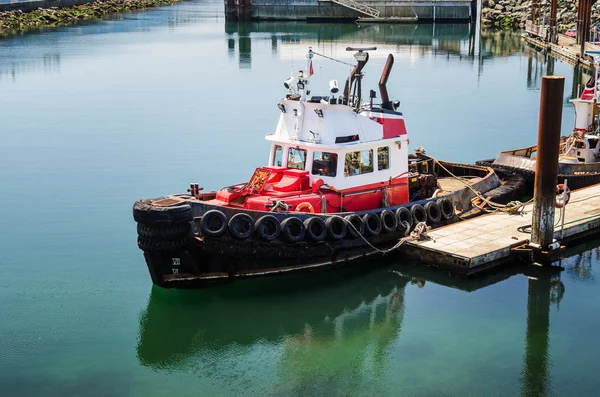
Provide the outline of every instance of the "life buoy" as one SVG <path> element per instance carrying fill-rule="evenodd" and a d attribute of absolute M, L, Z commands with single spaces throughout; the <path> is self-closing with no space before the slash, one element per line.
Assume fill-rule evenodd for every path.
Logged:
<path fill-rule="evenodd" d="M 315 213 L 313 206 L 309 203 L 307 202 L 303 202 L 299 204 L 298 204 L 295 209 L 295 212 L 307 212 L 304 210 L 308 210 L 308 213 L 313 214 Z"/>
<path fill-rule="evenodd" d="M 569 202 L 570 198 L 570 189 L 563 184 L 558 184 L 556 187 L 556 194 L 555 207 L 558 208 L 563 208 Z"/>

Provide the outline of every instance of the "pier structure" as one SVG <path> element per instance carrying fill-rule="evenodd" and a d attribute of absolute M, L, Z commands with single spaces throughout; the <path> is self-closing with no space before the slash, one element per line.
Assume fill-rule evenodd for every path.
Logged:
<path fill-rule="evenodd" d="M 544 76 L 542 82 L 538 137 L 538 153 L 536 163 L 534 198 L 532 203 L 524 204 L 520 214 L 509 212 L 497 212 L 445 226 L 430 232 L 427 240 L 410 240 L 402 247 L 405 254 L 413 259 L 440 267 L 457 270 L 462 273 L 473 274 L 496 267 L 520 257 L 539 263 L 549 263 L 562 248 L 561 243 L 580 238 L 588 234 L 600 232 L 600 184 L 575 191 L 570 194 L 564 193 L 559 202 L 556 198 L 558 189 L 567 190 L 563 185 L 556 186 L 564 88 L 564 77 L 554 76 Z M 555 225 L 555 207 L 561 208 L 560 225 Z"/>
<path fill-rule="evenodd" d="M 526 22 L 526 33 L 524 37 L 525 41 L 540 50 L 547 51 L 552 55 L 575 66 L 580 65 L 589 69 L 594 69 L 593 54 L 598 54 L 598 47 L 591 40 L 591 17 L 593 0 L 578 0 L 576 26 L 576 30 L 568 35 L 558 33 L 557 24 L 557 18 L 558 0 L 534 0 L 531 4 L 529 18 Z"/>
<path fill-rule="evenodd" d="M 254 20 L 350 20 L 362 23 L 395 23 L 423 21 L 473 21 L 476 16 L 476 0 L 471 0 L 224 0 L 227 20 L 237 21 Z"/>

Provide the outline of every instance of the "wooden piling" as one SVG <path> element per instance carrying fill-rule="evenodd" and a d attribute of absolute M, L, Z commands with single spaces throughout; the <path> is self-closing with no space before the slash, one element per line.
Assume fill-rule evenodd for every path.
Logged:
<path fill-rule="evenodd" d="M 557 176 L 563 101 L 564 85 L 564 76 L 546 76 L 542 78 L 538 135 L 534 195 L 534 206 L 532 224 L 531 243 L 538 244 L 545 251 L 553 241 Z"/>

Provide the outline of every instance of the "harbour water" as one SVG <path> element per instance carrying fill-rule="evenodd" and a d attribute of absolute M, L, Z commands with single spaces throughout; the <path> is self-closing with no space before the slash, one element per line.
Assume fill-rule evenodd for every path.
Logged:
<path fill-rule="evenodd" d="M 245 180 L 268 158 L 268 144 L 262 137 L 274 129 L 278 114 L 276 99 L 285 94 L 283 80 L 304 67 L 308 45 L 321 54 L 352 62 L 347 45 L 376 45 L 366 72 L 365 87 L 375 87 L 388 52 L 397 58 L 387 87 L 392 97 L 400 99 L 413 149 L 421 145 L 435 157 L 464 163 L 494 156 L 499 150 L 535 144 L 541 75 L 552 73 L 566 76 L 563 130 L 570 131 L 574 115 L 568 100 L 582 79 L 571 67 L 525 48 L 517 33 L 476 32 L 470 25 L 381 25 L 277 23 L 225 23 L 222 2 L 195 1 L 103 21 L 34 33 L 0 41 L 0 293 L 0 394 L 4 396 L 259 396 L 546 396 L 586 396 L 597 395 L 600 346 L 598 340 L 600 297 L 595 273 L 600 271 L 600 239 L 568 249 L 561 264 L 566 268 L 559 276 L 513 269 L 471 282 L 390 258 L 342 270 L 240 282 L 200 291 L 174 291 L 152 288 L 141 251 L 136 247 L 136 231 L 130 208 L 136 199 L 183 191 L 191 181 L 210 189 Z M 345 80 L 349 66 L 315 57 L 312 91 L 325 93 L 329 79 Z"/>

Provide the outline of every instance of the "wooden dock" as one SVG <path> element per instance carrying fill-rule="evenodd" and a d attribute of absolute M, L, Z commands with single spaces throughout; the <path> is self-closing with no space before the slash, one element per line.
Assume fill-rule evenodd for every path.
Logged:
<path fill-rule="evenodd" d="M 429 232 L 430 239 L 407 242 L 402 249 L 403 253 L 415 260 L 439 267 L 458 270 L 462 273 L 473 274 L 510 262 L 517 256 L 517 248 L 529 243 L 530 234 L 521 232 L 517 229 L 532 224 L 533 204 L 527 204 L 523 215 L 512 215 L 505 213 L 490 214 L 448 225 Z M 554 237 L 561 242 L 575 239 L 594 232 L 600 232 L 600 185 L 593 186 L 572 192 L 569 204 L 565 208 L 564 232 L 561 239 L 561 227 L 559 222 L 554 232 Z M 556 209 L 555 221 L 559 220 L 560 210 Z"/>
<path fill-rule="evenodd" d="M 524 36 L 524 40 L 536 48 L 543 51 L 548 51 L 550 55 L 556 58 L 574 66 L 580 65 L 592 71 L 593 65 L 592 57 L 588 56 L 580 57 L 580 45 L 577 44 L 574 38 L 559 33 L 559 36 L 558 44 L 544 42 L 538 38 L 530 36 Z M 598 51 L 600 47 L 596 46 L 591 43 L 586 43 L 585 50 L 588 51 Z"/>

